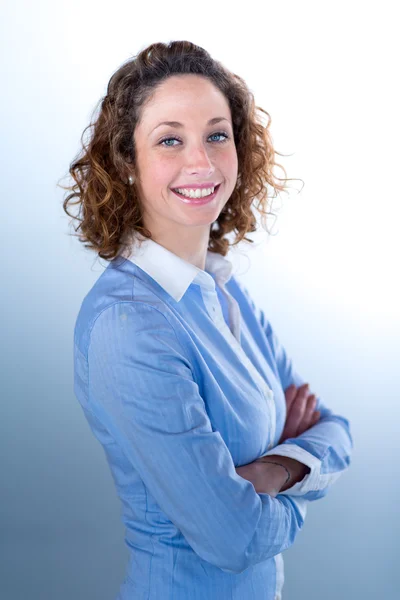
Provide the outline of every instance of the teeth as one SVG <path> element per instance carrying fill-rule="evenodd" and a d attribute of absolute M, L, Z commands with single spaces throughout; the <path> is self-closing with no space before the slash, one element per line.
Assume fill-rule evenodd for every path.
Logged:
<path fill-rule="evenodd" d="M 194 189 L 180 188 L 173 190 L 187 197 L 194 198 L 207 197 L 205 196 L 211 195 L 214 191 L 215 187 L 209 187 L 211 188 L 207 188 L 201 189 L 200 188 Z"/>

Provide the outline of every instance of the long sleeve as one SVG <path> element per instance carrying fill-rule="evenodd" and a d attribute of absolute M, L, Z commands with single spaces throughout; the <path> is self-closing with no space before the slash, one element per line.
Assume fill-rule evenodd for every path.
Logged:
<path fill-rule="evenodd" d="M 102 310 L 91 329 L 88 356 L 88 408 L 122 450 L 163 512 L 181 532 L 194 551 L 203 559 L 227 572 L 238 573 L 285 550 L 293 543 L 304 522 L 305 504 L 302 500 L 281 495 L 275 498 L 267 494 L 257 494 L 252 483 L 237 475 L 231 455 L 219 432 L 212 427 L 196 382 L 196 365 L 189 360 L 190 350 L 183 348 L 184 341 L 166 316 L 154 306 L 141 302 L 120 301 Z"/>
<path fill-rule="evenodd" d="M 350 425 L 348 420 L 342 416 L 335 414 L 322 403 L 321 398 L 317 397 L 316 410 L 321 411 L 320 420 L 315 425 L 296 438 L 288 438 L 282 443 L 267 451 L 261 456 L 274 455 L 279 455 L 291 457 L 308 466 L 311 470 L 302 480 L 284 491 L 279 495 L 301 496 L 308 501 L 316 500 L 325 496 L 330 486 L 350 465 L 353 440 L 350 431 Z M 293 383 L 298 389 L 305 381 L 296 371 L 291 360 L 262 310 L 256 307 L 247 289 L 241 286 L 249 301 L 269 344 L 276 363 L 281 384 L 284 391 Z"/>

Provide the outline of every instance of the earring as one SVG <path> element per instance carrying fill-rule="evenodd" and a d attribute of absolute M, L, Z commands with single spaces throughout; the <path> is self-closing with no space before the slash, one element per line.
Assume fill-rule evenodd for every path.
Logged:
<path fill-rule="evenodd" d="M 132 185 L 134 181 L 134 178 L 130 175 L 129 174 L 128 181 L 129 179 L 129 184 Z"/>

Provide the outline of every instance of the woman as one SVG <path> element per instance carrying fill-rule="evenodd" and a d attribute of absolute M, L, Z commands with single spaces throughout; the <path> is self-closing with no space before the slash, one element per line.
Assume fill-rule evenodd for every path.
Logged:
<path fill-rule="evenodd" d="M 307 502 L 323 497 L 332 483 L 349 466 L 352 443 L 348 421 L 326 408 L 298 375 L 272 327 L 232 272 L 232 263 L 225 257 L 230 247 L 227 234 L 235 232 L 235 244 L 255 230 L 254 201 L 263 217 L 268 200 L 266 183 L 276 191 L 284 189 L 273 175 L 275 153 L 267 127 L 261 124 L 252 95 L 243 80 L 212 59 L 205 50 L 189 42 L 154 43 L 120 67 L 112 77 L 84 154 L 73 162 L 69 171 L 76 182 L 63 205 L 69 217 L 68 204 L 79 204 L 80 240 L 110 263 L 84 299 L 76 323 L 74 337 L 75 392 L 93 432 L 103 446 L 122 505 L 130 562 L 117 599 L 225 600 L 279 600 L 283 584 L 282 552 L 292 544 L 304 523 Z"/>

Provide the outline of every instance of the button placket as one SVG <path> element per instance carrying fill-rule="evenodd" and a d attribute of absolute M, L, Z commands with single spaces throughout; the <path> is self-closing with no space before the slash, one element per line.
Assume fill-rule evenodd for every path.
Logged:
<path fill-rule="evenodd" d="M 269 408 L 270 416 L 270 442 L 267 449 L 268 451 L 273 447 L 276 428 L 276 410 L 273 398 L 273 393 L 251 362 L 244 351 L 241 345 L 226 323 L 215 287 L 213 290 L 208 290 L 206 295 L 203 295 L 207 309 L 211 317 L 234 350 L 253 378 L 254 382 L 265 399 Z M 222 284 L 221 288 L 227 299 L 230 313 L 232 315 L 232 298 Z M 239 324 L 238 329 L 240 332 L 240 308 L 237 307 L 239 311 L 237 317 Z M 232 327 L 236 328 L 234 322 Z"/>
<path fill-rule="evenodd" d="M 242 362 L 253 377 L 255 383 L 263 395 L 269 408 L 270 414 L 270 421 L 271 425 L 270 434 L 270 442 L 267 448 L 268 451 L 273 447 L 276 429 L 276 410 L 273 391 L 269 387 L 265 381 L 260 375 L 230 330 L 223 320 L 222 326 L 224 335 L 231 345 Z"/>
<path fill-rule="evenodd" d="M 222 325 L 222 326 L 226 325 L 226 324 L 216 290 L 211 292 L 207 302 L 207 308 L 210 315 L 213 320 L 218 326 Z"/>

